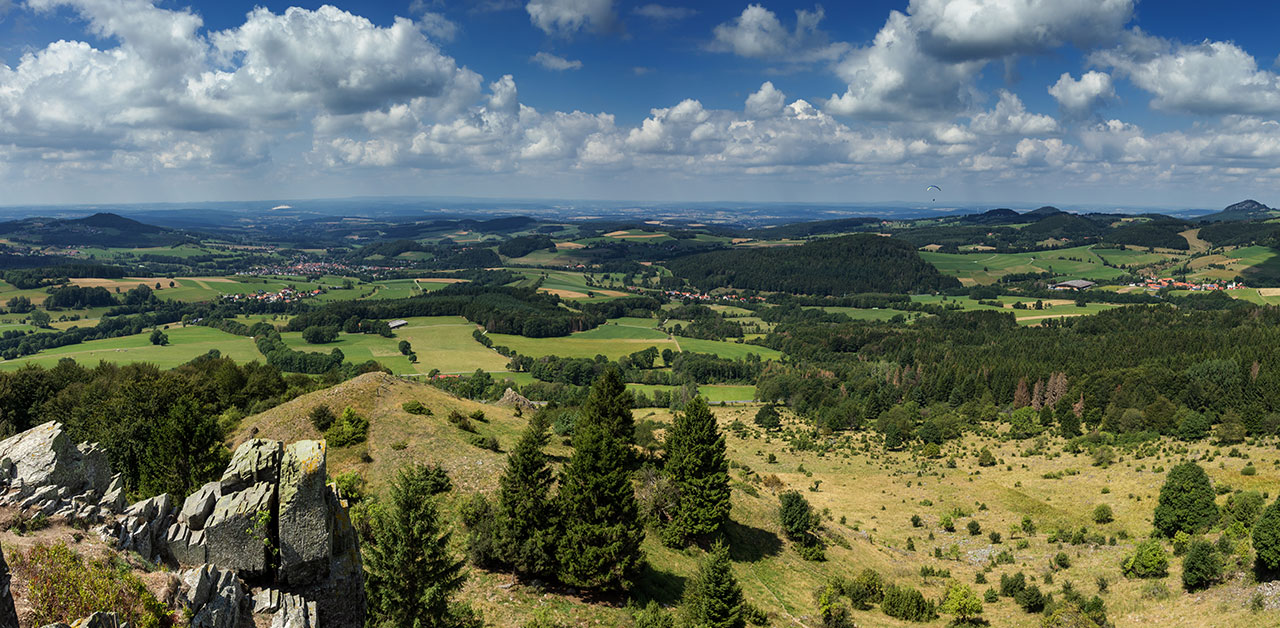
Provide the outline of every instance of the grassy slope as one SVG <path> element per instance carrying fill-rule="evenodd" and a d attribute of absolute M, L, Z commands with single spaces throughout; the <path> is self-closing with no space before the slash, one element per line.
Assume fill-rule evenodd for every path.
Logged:
<path fill-rule="evenodd" d="M 52 368 L 61 358 L 71 358 L 83 365 L 91 367 L 102 361 L 122 363 L 129 362 L 149 362 L 161 368 L 173 368 L 213 349 L 218 349 L 224 356 L 234 358 L 237 362 L 264 361 L 251 339 L 226 333 L 212 328 L 171 326 L 166 332 L 170 341 L 169 346 L 155 346 L 149 342 L 149 333 L 94 341 L 47 350 L 31 356 L 0 362 L 0 369 L 14 370 L 29 362 Z"/>
<path fill-rule="evenodd" d="M 472 372 L 479 367 L 487 371 L 505 370 L 507 359 L 475 341 L 471 334 L 478 327 L 461 317 L 443 316 L 439 317 L 415 317 L 407 319 L 408 325 L 395 330 L 395 337 L 387 338 L 377 335 L 340 333 L 336 342 L 319 345 L 306 344 L 300 331 L 281 334 L 287 345 L 297 350 L 327 353 L 334 348 L 340 349 L 348 361 L 360 363 L 371 359 L 381 363 L 397 374 L 415 373 L 424 374 L 436 369 L 446 373 Z M 398 342 L 407 339 L 418 356 L 418 363 L 412 364 L 398 351 Z"/>
<path fill-rule="evenodd" d="M 943 273 L 957 277 L 965 285 L 990 284 L 1007 274 L 1053 272 L 1057 277 L 1094 280 L 1115 278 L 1125 274 L 1121 269 L 1104 266 L 1099 255 L 1088 247 L 1081 247 L 1026 253 L 978 253 L 956 254 L 921 251 L 920 255 Z M 1101 251 L 1107 260 L 1114 264 L 1148 263 L 1138 261 L 1137 252 L 1129 251 Z"/>
<path fill-rule="evenodd" d="M 916 586 L 933 599 L 943 594 L 947 579 L 919 577 L 922 564 L 950 570 L 954 579 L 970 584 L 979 593 L 1005 573 L 1022 570 L 1047 592 L 1059 590 L 1066 579 L 1089 596 L 1097 592 L 1096 580 L 1101 574 L 1111 582 L 1106 598 L 1109 617 L 1116 626 L 1238 626 L 1275 625 L 1280 612 L 1249 613 L 1246 608 L 1252 588 L 1236 580 L 1192 596 L 1179 592 L 1180 558 L 1171 558 L 1169 601 L 1146 600 L 1140 593 L 1144 581 L 1127 581 L 1119 575 L 1119 563 L 1136 541 L 1150 533 L 1150 513 L 1166 469 L 1183 456 L 1164 452 L 1142 460 L 1126 454 L 1111 468 L 1092 467 L 1087 455 L 1022 456 L 1030 441 L 1004 443 L 971 437 L 944 448 L 959 461 L 956 470 L 900 452 L 884 454 L 876 444 L 862 451 L 862 433 L 842 437 L 848 445 L 833 455 L 793 451 L 779 435 L 727 436 L 734 486 L 731 538 L 737 575 L 750 602 L 770 612 L 773 626 L 817 626 L 812 592 L 832 575 L 851 575 L 871 566 L 891 581 Z M 504 463 L 503 456 L 469 446 L 466 434 L 443 420 L 449 409 L 483 409 L 491 422 L 477 425 L 482 434 L 495 434 L 505 450 L 512 445 L 525 421 L 505 410 L 452 397 L 431 387 L 371 373 L 244 420 L 235 441 L 241 441 L 256 429 L 259 436 L 292 440 L 318 437 L 304 416 L 317 403 L 328 403 L 336 412 L 349 405 L 370 417 L 369 463 L 360 460 L 366 446 L 330 451 L 330 474 L 357 468 L 379 490 L 403 461 L 437 462 L 450 471 L 459 489 L 452 501 L 474 491 L 493 492 Z M 626 612 L 612 600 L 585 600 L 568 591 L 516 583 L 509 574 L 473 569 L 464 597 L 483 611 L 490 625 L 520 625 L 540 609 L 569 626 L 626 625 Z M 759 476 L 776 475 L 786 487 L 800 490 L 819 510 L 828 509 L 827 536 L 845 539 L 848 549 L 829 542 L 827 563 L 804 562 L 782 539 L 776 520 L 777 497 L 759 484 Z M 694 573 L 700 553 L 670 550 L 649 539 L 644 547 L 651 566 L 635 597 L 675 604 L 685 579 Z M 1280 479 L 1275 448 L 1240 446 L 1259 468 L 1257 477 L 1240 476 L 1243 459 L 1227 458 L 1205 465 L 1213 479 L 1243 489 L 1270 490 Z M 1084 525 L 1112 536 L 1126 530 L 1132 537 L 1110 548 L 1047 544 L 1047 531 Z M 1024 613 L 1009 599 L 983 605 L 992 626 L 1039 626 L 1039 616 Z M 987 573 L 988 586 L 973 584 L 986 552 L 1012 549 L 1018 562 Z M 1016 550 L 1008 530 L 1030 514 L 1040 529 L 1025 550 Z M 873 610 L 854 612 L 859 626 L 946 625 L 946 616 L 928 624 L 905 624 Z M 1042 583 L 1049 559 L 1060 550 L 1069 554 L 1073 566 L 1055 574 L 1054 585 Z M 713 409 L 724 427 L 737 419 L 749 424 L 754 407 Z M 957 519 L 957 532 L 947 533 L 937 525 L 941 514 L 959 506 L 974 514 Z M 433 417 L 416 417 L 400 411 L 400 403 L 415 398 L 434 410 Z M 1112 506 L 1117 521 L 1099 527 L 1089 515 L 1100 502 Z M 989 445 L 1003 464 L 979 469 L 975 452 Z M 931 550 L 956 545 L 961 560 L 934 559 Z M 666 410 L 636 410 L 636 419 L 671 420 Z M 963 527 L 971 518 L 981 522 L 982 535 L 969 536 Z M 1058 480 L 1043 478 L 1044 473 L 1071 469 L 1079 472 Z M 550 453 L 562 457 L 571 452 L 555 438 Z M 992 529 L 1006 536 L 994 547 L 986 535 Z M 926 527 L 912 528 L 910 515 L 921 514 Z M 1188 455 L 1202 456 L 1210 448 L 1196 444 Z M 915 538 L 917 552 L 905 551 L 908 536 Z M 755 488 L 756 496 L 743 491 L 744 477 Z M 1060 451 L 1061 440 L 1050 439 L 1049 451 Z M 807 490 L 816 479 L 822 481 L 817 493 Z M 399 451 L 391 446 L 400 440 L 407 445 Z M 766 463 L 771 452 L 779 462 Z"/>

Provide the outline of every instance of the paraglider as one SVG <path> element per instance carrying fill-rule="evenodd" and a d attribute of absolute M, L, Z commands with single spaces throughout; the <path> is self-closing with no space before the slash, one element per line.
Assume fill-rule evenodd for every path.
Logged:
<path fill-rule="evenodd" d="M 939 186 L 935 185 L 931 185 L 926 188 L 926 192 L 940 192 L 943 190 Z M 931 200 L 936 201 L 936 197 Z"/>

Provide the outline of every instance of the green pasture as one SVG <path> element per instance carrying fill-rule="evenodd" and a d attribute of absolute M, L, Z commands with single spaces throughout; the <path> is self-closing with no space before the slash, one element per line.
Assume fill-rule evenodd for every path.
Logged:
<path fill-rule="evenodd" d="M 488 371 L 500 371 L 506 368 L 507 358 L 476 342 L 471 333 L 478 327 L 461 317 L 442 316 L 438 317 L 416 317 L 405 319 L 409 324 L 395 330 L 395 338 L 386 338 L 377 335 L 340 333 L 336 342 L 319 345 L 308 344 L 302 338 L 301 331 L 281 334 L 286 344 L 295 350 L 327 353 L 336 347 L 342 351 L 347 361 L 359 363 L 374 359 L 398 374 L 429 373 L 433 368 L 445 373 L 471 372 L 478 368 Z M 408 340 L 419 361 L 414 365 L 398 351 L 398 342 Z"/>
<path fill-rule="evenodd" d="M 166 330 L 170 344 L 164 347 L 150 344 L 149 332 L 130 336 L 93 341 L 51 349 L 29 356 L 0 362 L 0 369 L 16 369 L 25 364 L 39 364 L 50 368 L 63 358 L 70 358 L 85 366 L 93 366 L 102 361 L 119 363 L 146 362 L 162 368 L 173 368 L 216 348 L 223 355 L 241 363 L 254 360 L 265 361 L 250 338 L 229 334 L 213 328 L 199 326 L 181 327 L 175 325 Z"/>
<path fill-rule="evenodd" d="M 1063 249 L 1025 253 L 944 253 L 921 251 L 920 256 L 945 274 L 957 277 L 964 285 L 993 284 L 1001 277 L 1011 274 L 1052 272 L 1056 277 L 1092 280 L 1096 281 L 1113 279 L 1125 275 L 1125 270 L 1103 266 L 1103 260 L 1090 247 L 1082 246 Z M 1103 251 L 1104 255 L 1110 253 L 1129 253 L 1118 251 Z"/>

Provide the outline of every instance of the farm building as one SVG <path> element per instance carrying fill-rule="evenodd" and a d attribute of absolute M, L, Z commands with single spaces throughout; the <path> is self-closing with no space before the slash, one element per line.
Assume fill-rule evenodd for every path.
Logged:
<path fill-rule="evenodd" d="M 407 325 L 407 321 L 402 319 L 398 319 L 389 322 L 388 327 L 393 330 L 403 326 Z"/>
<path fill-rule="evenodd" d="M 1088 280 L 1078 279 L 1076 280 L 1070 280 L 1058 283 L 1051 286 L 1056 290 L 1068 290 L 1079 291 L 1088 289 L 1096 285 L 1096 283 Z"/>

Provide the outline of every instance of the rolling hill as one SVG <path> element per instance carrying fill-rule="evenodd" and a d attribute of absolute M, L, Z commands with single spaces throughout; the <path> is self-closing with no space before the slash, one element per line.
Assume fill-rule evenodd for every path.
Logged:
<path fill-rule="evenodd" d="M 32 244 L 71 246 L 123 247 L 142 247 L 171 246 L 194 240 L 193 236 L 177 231 L 144 223 L 112 213 L 97 213 L 83 218 L 69 219 L 35 217 L 0 223 L 0 236 L 16 241 Z"/>

